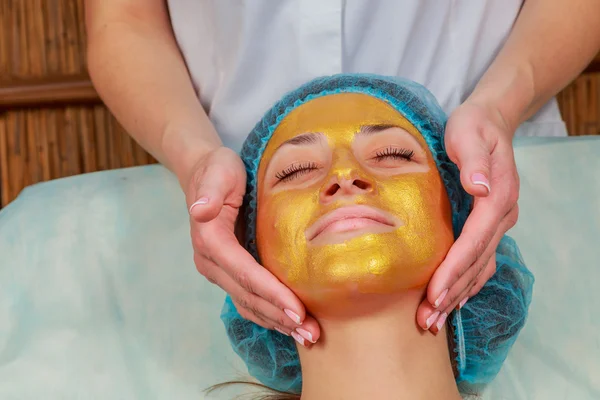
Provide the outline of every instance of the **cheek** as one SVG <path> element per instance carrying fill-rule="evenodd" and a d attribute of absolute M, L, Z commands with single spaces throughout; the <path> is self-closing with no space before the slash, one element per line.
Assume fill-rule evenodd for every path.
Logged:
<path fill-rule="evenodd" d="M 306 246 L 305 231 L 313 216 L 318 210 L 318 193 L 314 190 L 285 191 L 259 198 L 259 205 L 257 215 L 257 244 L 262 264 L 286 284 L 296 279 L 302 267 L 306 265 Z"/>
<path fill-rule="evenodd" d="M 448 201 L 438 176 L 429 173 L 423 173 L 405 174 L 380 181 L 379 190 L 379 197 L 381 202 L 386 204 L 391 211 L 399 214 L 406 224 L 420 220 L 424 220 L 431 219 L 440 215 Z"/>
<path fill-rule="evenodd" d="M 422 174 L 412 174 L 395 177 L 381 185 L 381 199 L 386 202 L 385 206 L 392 212 L 396 213 L 405 223 L 405 229 L 399 230 L 408 242 L 413 258 L 416 262 L 430 264 L 445 255 L 453 240 L 450 203 L 440 178 L 435 171 Z"/>

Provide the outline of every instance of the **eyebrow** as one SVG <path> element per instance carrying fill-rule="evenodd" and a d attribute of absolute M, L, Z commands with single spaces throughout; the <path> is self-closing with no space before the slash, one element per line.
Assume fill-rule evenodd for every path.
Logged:
<path fill-rule="evenodd" d="M 321 133 L 305 133 L 300 135 L 299 135 L 288 140 L 282 143 L 278 148 L 280 148 L 285 145 L 304 145 L 313 144 L 319 141 L 319 140 L 322 135 Z"/>
<path fill-rule="evenodd" d="M 286 145 L 293 145 L 297 146 L 314 144 L 322 137 L 322 133 L 309 132 L 294 137 L 282 143 L 278 148 L 278 149 Z M 360 130 L 356 135 L 364 135 L 366 136 L 376 134 L 389 129 L 394 128 L 403 128 L 399 126 L 392 124 L 374 124 L 372 125 L 367 125 L 361 126 Z"/>
<path fill-rule="evenodd" d="M 365 135 L 369 135 L 378 133 L 386 130 L 392 128 L 400 128 L 399 126 L 391 124 L 376 124 L 374 125 L 369 125 L 361 126 L 361 127 L 360 131 L 356 134 Z"/>
<path fill-rule="evenodd" d="M 420 148 L 425 149 L 425 148 L 414 136 L 409 133 L 402 127 L 397 125 L 391 124 L 376 124 L 372 125 L 367 125 L 361 126 L 360 132 L 357 132 L 357 136 L 367 136 L 376 134 L 392 128 L 398 128 L 400 129 L 417 144 Z"/>
<path fill-rule="evenodd" d="M 288 144 L 293 145 L 300 145 L 313 144 L 317 142 L 322 134 L 320 133 L 305 133 L 292 138 L 282 143 L 279 147 L 281 147 Z M 377 124 L 373 125 L 368 125 L 362 126 L 358 134 L 367 135 L 373 134 L 392 128 L 398 127 L 397 125 L 389 124 Z"/>

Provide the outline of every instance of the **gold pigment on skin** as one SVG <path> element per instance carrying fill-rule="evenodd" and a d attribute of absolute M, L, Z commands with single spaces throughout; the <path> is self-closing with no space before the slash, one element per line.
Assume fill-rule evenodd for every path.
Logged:
<path fill-rule="evenodd" d="M 444 258 L 453 241 L 450 204 L 443 184 L 432 156 L 422 136 L 414 126 L 392 107 L 383 101 L 365 94 L 346 93 L 320 97 L 295 108 L 281 123 L 275 131 L 264 152 L 258 171 L 257 245 L 262 264 L 298 295 L 312 313 L 317 313 L 331 301 L 341 302 L 356 294 L 388 294 L 423 286 Z M 382 175 L 366 165 L 356 138 L 361 127 L 370 125 L 394 125 L 407 131 L 422 149 L 421 170 Z M 327 212 L 347 205 L 366 205 L 377 208 L 397 218 L 402 223 L 395 230 L 383 232 L 368 232 L 337 243 L 315 245 L 307 241 L 304 231 Z M 282 189 L 267 183 L 273 174 L 265 175 L 270 163 L 280 146 L 289 139 L 305 133 L 319 133 L 323 136 L 328 156 L 322 163 L 320 179 L 303 184 L 292 184 Z M 371 188 L 351 197 L 346 196 L 326 204 L 321 198 L 332 182 L 345 177 L 367 182 Z M 289 163 L 304 160 L 299 155 L 297 159 L 288 159 Z"/>

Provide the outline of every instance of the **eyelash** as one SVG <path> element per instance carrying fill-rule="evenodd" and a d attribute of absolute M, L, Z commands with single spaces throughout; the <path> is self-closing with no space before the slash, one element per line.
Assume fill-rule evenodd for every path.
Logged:
<path fill-rule="evenodd" d="M 412 161 L 414 154 L 414 150 L 396 148 L 392 147 L 389 147 L 385 149 L 377 152 L 374 158 L 378 161 L 381 161 L 387 159 L 392 159 L 396 160 L 401 159 L 408 161 Z"/>
<path fill-rule="evenodd" d="M 316 163 L 312 162 L 306 162 L 308 163 L 295 164 L 291 166 L 276 174 L 276 178 L 277 178 L 279 182 L 286 182 L 320 168 Z"/>
<path fill-rule="evenodd" d="M 305 162 L 307 163 L 295 164 L 279 172 L 275 175 L 279 182 L 286 182 L 320 168 L 316 163 L 312 162 Z M 377 152 L 374 158 L 378 161 L 381 161 L 387 159 L 392 159 L 396 160 L 401 159 L 408 161 L 411 161 L 414 155 L 414 151 L 412 150 L 389 147 Z"/>

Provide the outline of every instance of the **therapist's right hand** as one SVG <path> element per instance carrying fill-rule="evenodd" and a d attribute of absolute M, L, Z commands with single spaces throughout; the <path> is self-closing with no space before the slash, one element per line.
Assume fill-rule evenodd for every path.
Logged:
<path fill-rule="evenodd" d="M 317 340 L 320 334 L 318 325 L 312 317 L 306 315 L 304 306 L 294 293 L 254 259 L 239 243 L 234 232 L 235 222 L 241 206 L 246 187 L 246 174 L 243 162 L 235 152 L 225 147 L 219 147 L 201 158 L 190 173 L 187 185 L 186 196 L 190 214 L 191 234 L 194 251 L 194 260 L 198 271 L 211 282 L 219 286 L 230 295 L 238 311 L 242 317 L 268 329 L 276 329 L 287 335 L 293 334 L 294 338 L 302 344 L 307 345 Z"/>

